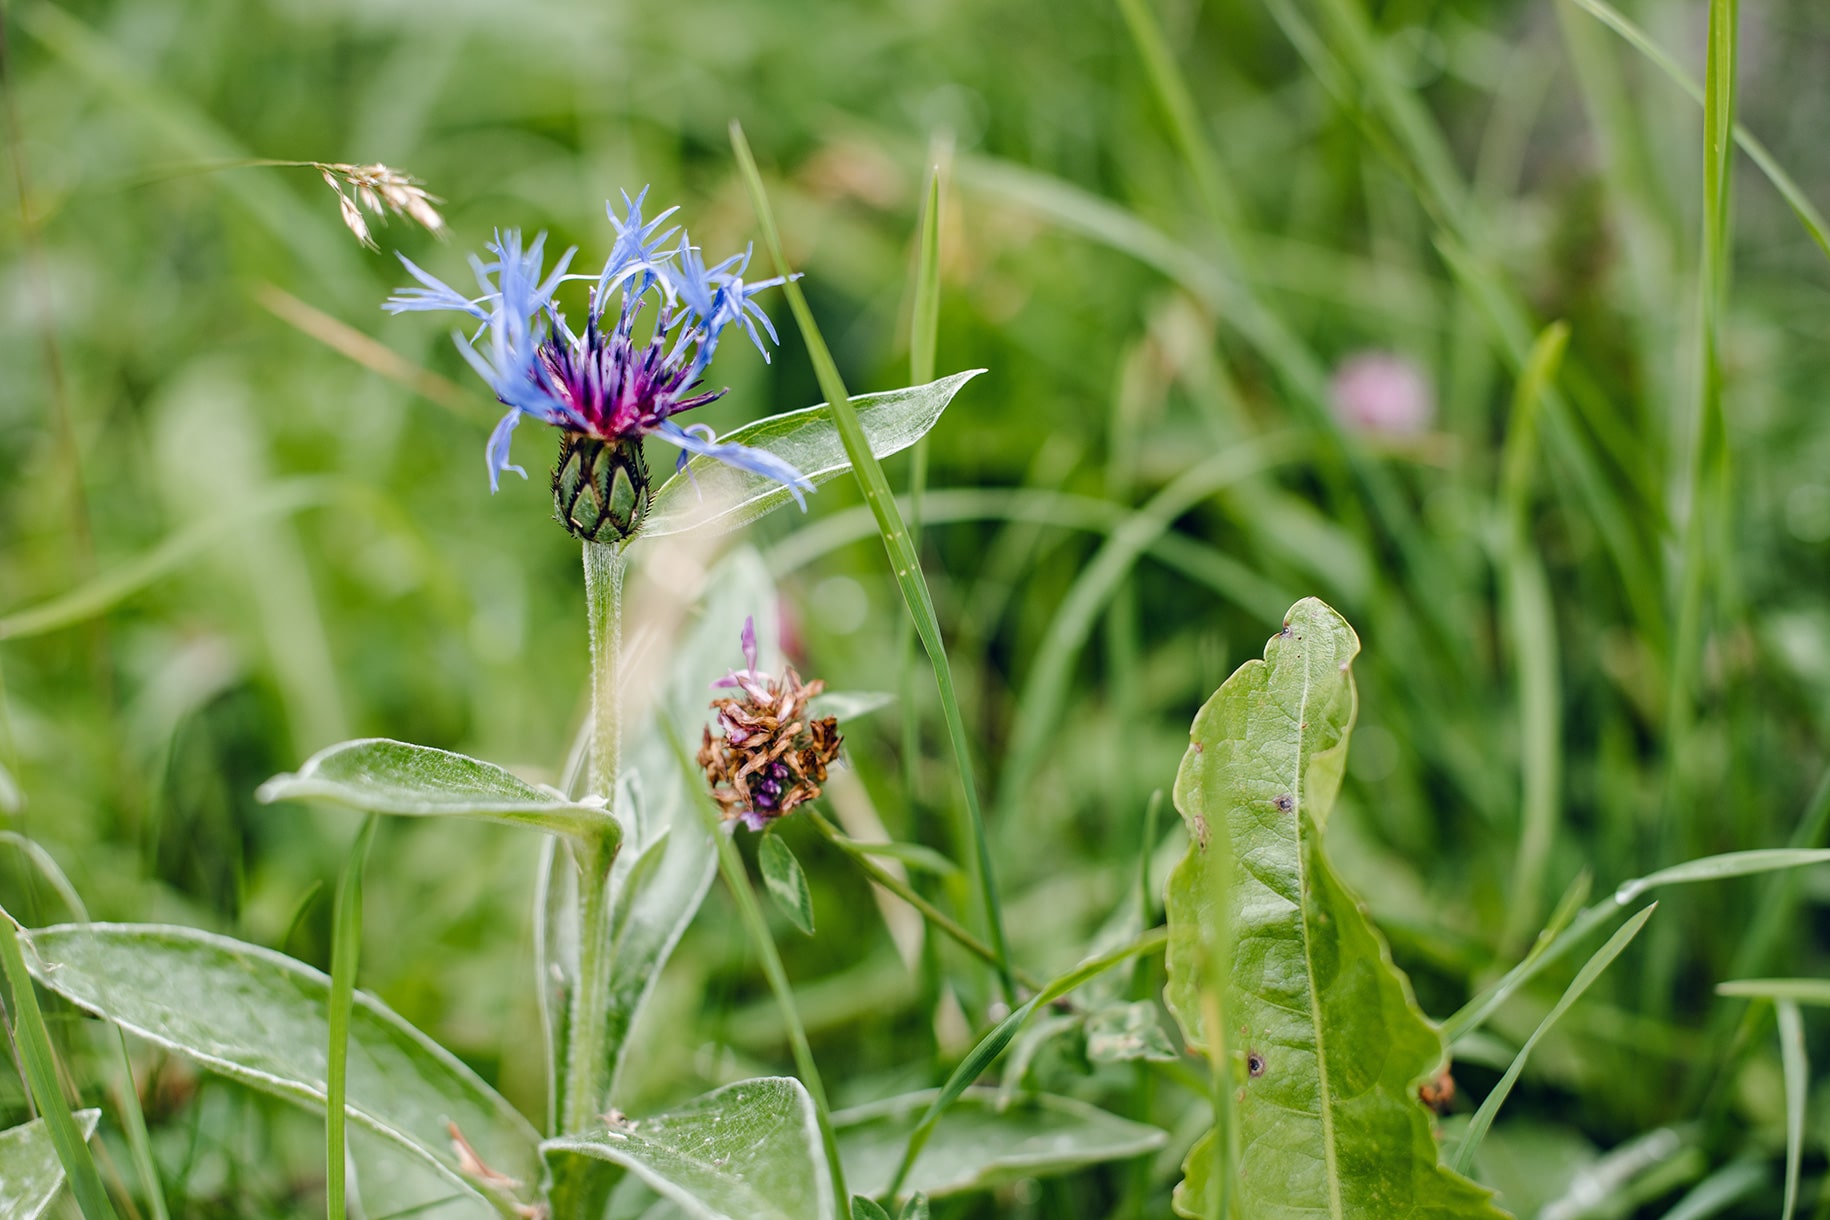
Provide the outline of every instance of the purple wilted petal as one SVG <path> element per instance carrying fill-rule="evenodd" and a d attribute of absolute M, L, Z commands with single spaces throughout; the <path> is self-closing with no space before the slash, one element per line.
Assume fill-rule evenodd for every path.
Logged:
<path fill-rule="evenodd" d="M 742 650 L 746 661 L 746 669 L 753 671 L 757 668 L 758 654 L 754 620 L 753 616 L 747 616 L 745 624 L 740 637 Z"/>

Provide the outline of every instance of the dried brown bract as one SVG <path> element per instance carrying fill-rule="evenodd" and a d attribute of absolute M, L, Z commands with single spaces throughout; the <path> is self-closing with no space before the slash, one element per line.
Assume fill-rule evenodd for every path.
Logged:
<path fill-rule="evenodd" d="M 698 759 L 725 820 L 740 820 L 750 829 L 759 831 L 805 802 L 817 797 L 842 744 L 836 717 L 809 718 L 807 704 L 825 688 L 821 680 L 804 682 L 791 665 L 779 676 L 758 672 L 753 620 L 746 622 L 743 638 L 747 669 L 733 672 L 715 685 L 739 692 L 713 701 L 711 707 L 718 712 L 718 734 L 706 727 Z"/>

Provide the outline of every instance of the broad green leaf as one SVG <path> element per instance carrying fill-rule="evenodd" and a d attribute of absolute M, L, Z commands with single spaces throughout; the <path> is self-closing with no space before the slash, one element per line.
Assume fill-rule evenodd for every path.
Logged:
<path fill-rule="evenodd" d="M 1233 674 L 1197 715 L 1173 794 L 1190 829 L 1190 846 L 1168 885 L 1167 1001 L 1192 1046 L 1229 1043 L 1229 1062 L 1239 1074 L 1233 1113 L 1238 1135 L 1237 1213 L 1255 1220 L 1374 1220 L 1502 1217 L 1486 1191 L 1440 1165 L 1430 1117 L 1415 1090 L 1444 1060 L 1443 1038 L 1422 1015 L 1384 942 L 1323 854 L 1321 836 L 1341 781 L 1357 701 L 1350 667 L 1360 642 L 1345 620 L 1319 600 L 1297 602 L 1259 660 L 1249 661 Z M 1183 1215 L 1197 1215 L 1217 1159 L 1204 1139 L 1189 1156 L 1176 1205 Z M 1222 1028 L 1206 1028 L 1210 1009 Z"/>
<path fill-rule="evenodd" d="M 792 499 L 790 489 L 771 479 L 700 455 L 659 487 L 641 536 L 656 537 L 714 525 L 720 530 L 735 529 L 762 516 Z M 760 420 L 727 433 L 719 440 L 765 450 L 788 462 L 817 485 L 844 473 L 850 466 L 840 434 L 825 403 Z M 961 386 L 984 370 L 969 370 L 923 385 L 858 397 L 852 402 L 873 455 L 887 457 L 912 445 L 932 428 Z"/>
<path fill-rule="evenodd" d="M 995 1088 L 972 1088 L 956 1100 L 931 1135 L 903 1185 L 933 1196 L 986 1188 L 1020 1179 L 1068 1172 L 1089 1165 L 1141 1155 L 1161 1147 L 1167 1136 L 1156 1128 L 1125 1119 L 1073 1099 L 1046 1094 L 1021 1096 L 1007 1106 L 1000 1106 Z M 860 1194 L 880 1195 L 888 1188 L 910 1135 L 939 1092 L 929 1089 L 837 1113 L 833 1117 L 850 1186 Z"/>
<path fill-rule="evenodd" d="M 613 821 L 601 807 L 570 802 L 561 793 L 525 782 L 499 766 L 447 751 L 380 738 L 369 738 L 332 745 L 309 758 L 297 772 L 275 776 L 260 787 L 257 798 L 268 803 L 286 800 L 326 801 L 366 812 L 406 816 L 452 816 L 522 826 L 568 834 L 602 833 Z"/>
<path fill-rule="evenodd" d="M 1111 1005 L 1088 1016 L 1086 1027 L 1086 1056 L 1096 1064 L 1137 1060 L 1172 1061 L 1179 1058 L 1159 1020 L 1156 1006 L 1148 1001 Z"/>
<path fill-rule="evenodd" d="M 814 935 L 815 927 L 811 893 L 806 877 L 793 852 L 778 834 L 771 832 L 763 835 L 758 851 L 759 864 L 767 889 L 777 906 L 801 932 L 809 936 Z"/>
<path fill-rule="evenodd" d="M 852 1220 L 895 1220 L 885 1209 L 873 1201 L 863 1196 L 854 1196 L 852 1204 Z"/>
<path fill-rule="evenodd" d="M 696 1220 L 834 1220 L 830 1175 L 820 1150 L 820 1138 L 811 1099 L 799 1082 L 790 1078 L 760 1078 L 720 1088 L 670 1112 L 584 1134 L 547 1140 L 541 1147 L 549 1157 L 568 1154 L 595 1158 L 621 1166 Z"/>
<path fill-rule="evenodd" d="M 37 1220 L 55 1200 L 64 1182 L 64 1174 L 47 1123 L 42 1118 L 0 1132 L 0 1220 Z M 92 1109 L 77 1112 L 73 1117 L 84 1140 L 93 1136 L 101 1111 Z"/>
<path fill-rule="evenodd" d="M 29 965 L 41 984 L 81 1007 L 233 1079 L 314 1109 L 322 1109 L 327 1093 L 330 986 L 325 974 L 275 952 L 194 929 L 153 925 L 90 924 L 52 926 L 27 933 Z M 348 1036 L 347 1117 L 416 1153 L 458 1183 L 488 1197 L 528 1199 L 539 1178 L 538 1135 L 527 1121 L 462 1063 L 365 992 L 356 992 Z M 464 1172 L 451 1132 L 453 1124 L 487 1168 L 514 1181 L 490 1184 Z"/>
<path fill-rule="evenodd" d="M 918 1192 L 908 1200 L 899 1216 L 899 1220 L 929 1220 L 930 1210 L 927 1195 Z"/>

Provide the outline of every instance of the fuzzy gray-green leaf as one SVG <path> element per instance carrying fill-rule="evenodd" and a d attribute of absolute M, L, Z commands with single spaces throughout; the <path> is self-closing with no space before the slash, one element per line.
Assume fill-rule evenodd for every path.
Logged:
<path fill-rule="evenodd" d="M 641 537 L 663 536 L 709 525 L 723 531 L 737 528 L 790 501 L 791 491 L 774 480 L 700 455 L 658 488 Z M 731 431 L 719 440 L 765 450 L 785 460 L 817 485 L 844 473 L 850 466 L 839 432 L 825 404 L 772 416 Z M 858 397 L 852 400 L 870 449 L 877 457 L 887 457 L 912 445 L 932 428 L 961 386 L 984 370 L 969 370 L 923 385 Z"/>
<path fill-rule="evenodd" d="M 261 801 L 310 800 L 331 802 L 366 812 L 408 816 L 451 816 L 532 827 L 558 833 L 614 832 L 614 823 L 602 808 L 570 802 L 559 793 L 527 783 L 501 767 L 448 751 L 381 738 L 347 741 L 328 747 L 309 758 L 296 773 L 279 774 L 262 785 L 257 794 Z"/>
<path fill-rule="evenodd" d="M 802 933 L 810 936 L 814 934 L 815 926 L 811 892 L 803 870 L 791 849 L 776 833 L 764 833 L 758 849 L 758 858 L 765 885 L 776 905 Z"/>
<path fill-rule="evenodd" d="M 64 1173 L 45 1120 L 38 1119 L 0 1132 L 0 1220 L 37 1220 L 56 1199 L 64 1183 Z M 92 1136 L 100 1116 L 100 1110 L 79 1111 L 73 1116 L 84 1139 Z"/>
<path fill-rule="evenodd" d="M 1322 833 L 1340 784 L 1357 703 L 1350 667 L 1360 643 L 1344 619 L 1320 601 L 1309 598 L 1295 605 L 1259 660 L 1242 665 L 1197 715 L 1173 795 L 1190 829 L 1190 847 L 1167 886 L 1169 1003 L 1191 1045 L 1206 1047 L 1223 1040 L 1239 1076 L 1233 1111 L 1238 1137 L 1238 1214 L 1257 1220 L 1483 1220 L 1503 1216 L 1485 1190 L 1441 1166 L 1428 1114 L 1415 1090 L 1444 1060 L 1441 1033 L 1423 1017 L 1383 941 L 1322 853 Z M 1205 1139 L 1189 1157 L 1176 1203 L 1183 1215 L 1197 1215 L 1217 1160 Z M 1206 1029 L 1208 1012 L 1217 1013 L 1222 1029 Z"/>
<path fill-rule="evenodd" d="M 622 1166 L 696 1220 L 833 1220 L 832 1190 L 811 1100 L 799 1082 L 790 1078 L 760 1078 L 720 1088 L 670 1112 L 576 1136 L 549 1139 L 542 1147 L 549 1156 L 570 1154 L 595 1158 Z"/>
<path fill-rule="evenodd" d="M 329 1033 L 329 980 L 317 970 L 270 950 L 193 929 L 154 925 L 88 924 L 47 927 L 28 933 L 28 963 L 41 985 L 155 1043 L 182 1052 L 224 1076 L 317 1110 L 326 1104 Z M 455 1182 L 476 1190 L 479 1184 L 463 1175 L 448 1128 L 454 1123 L 487 1167 L 530 1188 L 539 1180 L 538 1135 L 525 1119 L 463 1064 L 366 993 L 356 992 L 348 1033 L 347 1108 L 348 1117 L 420 1155 Z"/>
<path fill-rule="evenodd" d="M 950 1107 L 927 1140 L 904 1185 L 934 1196 L 986 1188 L 1024 1178 L 1045 1176 L 1154 1151 L 1166 1141 L 1163 1132 L 1073 1099 L 1046 1094 L 1021 1096 L 1002 1106 L 997 1089 L 974 1088 L 966 1090 Z M 877 1195 L 888 1188 L 910 1134 L 938 1093 L 934 1089 L 884 1100 L 833 1115 L 849 1184 L 857 1193 Z"/>
<path fill-rule="evenodd" d="M 1153 1002 L 1141 1001 L 1133 1003 L 1115 1004 L 1098 1010 L 1086 1019 L 1086 1050 L 1088 1059 L 1097 1064 L 1137 1060 L 1174 1061 L 1178 1056 L 1160 1022 L 1158 1009 Z"/>

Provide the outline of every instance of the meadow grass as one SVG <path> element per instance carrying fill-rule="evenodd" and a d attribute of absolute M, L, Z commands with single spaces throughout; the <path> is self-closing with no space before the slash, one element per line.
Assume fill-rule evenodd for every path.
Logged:
<path fill-rule="evenodd" d="M 857 803 L 957 867 L 897 873 L 828 821 L 782 828 L 811 881 L 816 937 L 755 909 L 735 858 L 663 975 L 623 1087 L 632 1113 L 800 1062 L 834 1109 L 930 1085 L 964 1089 L 1025 1029 L 1036 984 L 1068 976 L 1122 907 L 1144 936 L 1184 832 L 1152 799 L 1172 782 L 1192 713 L 1302 595 L 1323 596 L 1358 628 L 1361 718 L 1330 850 L 1457 1049 L 1449 1144 L 1522 1217 L 1828 1214 L 1814 993 L 1825 959 L 1821 873 L 1714 873 L 1664 890 L 1642 936 L 1604 943 L 1616 886 L 1701 856 L 1825 845 L 1830 799 L 1830 441 L 1818 399 L 1826 379 L 1826 20 L 1814 4 L 1300 1 L 1224 7 L 1127 0 L 1048 13 L 1018 3 L 880 10 L 696 0 L 653 11 L 565 2 L 511 9 L 136 3 L 7 8 L 3 81 L 16 205 L 0 211 L 11 322 L 0 339 L 0 819 L 59 864 L 97 919 L 188 923 L 288 951 L 358 981 L 460 1054 L 527 1114 L 541 1113 L 540 1008 L 525 986 L 535 849 L 502 828 L 388 825 L 371 845 L 350 817 L 265 810 L 254 788 L 331 741 L 373 732 L 472 752 L 558 784 L 590 696 L 575 544 L 554 527 L 540 474 L 488 496 L 479 455 L 490 408 L 437 324 L 384 323 L 377 305 L 403 272 L 353 242 L 310 162 L 405 165 L 440 197 L 453 246 L 398 220 L 372 236 L 446 275 L 499 224 L 601 246 L 601 200 L 644 183 L 690 207 L 707 248 L 757 246 L 806 274 L 784 341 L 773 363 L 721 357 L 715 425 L 984 366 L 918 449 L 748 529 L 780 580 L 797 648 L 836 689 L 898 692 L 898 705 L 846 729 Z M 84 1194 L 110 1193 L 121 1214 L 257 1216 L 321 1209 L 341 1170 L 321 1125 L 139 1043 L 129 1044 L 46 997 L 42 1022 L 8 1008 L 24 1077 L 0 1071 L 0 1127 L 64 1088 L 107 1113 Z M 1203 1047 L 1170 1067 L 1093 1065 L 1039 1041 L 1028 1079 L 1170 1131 L 1160 1156 L 936 1201 L 936 1217 L 1159 1217 L 1214 1103 Z M 1427 376 L 1436 412 L 1420 431 L 1380 431 L 1343 420 L 1330 378 L 1364 349 L 1401 353 Z M 65 918 L 56 883 L 28 854 L 0 849 L 0 904 L 29 926 Z M 873 884 L 900 887 L 935 916 L 912 972 L 872 903 Z M 1161 994 L 1158 957 L 1114 971 L 1131 997 Z M 359 1180 L 388 1163 L 351 1131 Z M 733 118 L 756 155 L 732 156 Z"/>

